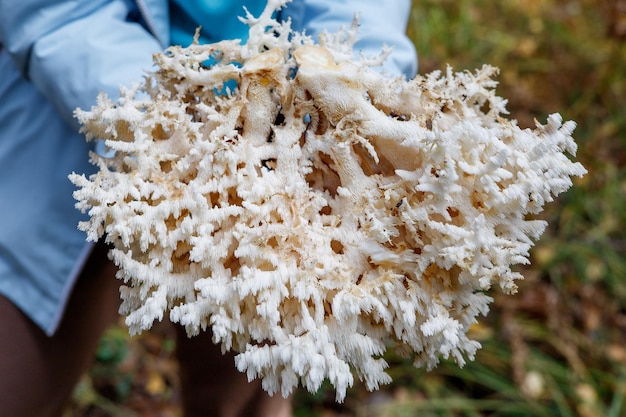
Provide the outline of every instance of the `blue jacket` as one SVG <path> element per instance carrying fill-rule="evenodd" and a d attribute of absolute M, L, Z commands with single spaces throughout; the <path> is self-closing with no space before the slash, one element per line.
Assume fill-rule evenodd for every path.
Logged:
<path fill-rule="evenodd" d="M 74 207 L 73 186 L 66 177 L 72 172 L 89 174 L 95 170 L 88 161 L 88 152 L 91 146 L 78 131 L 78 125 L 72 114 L 77 107 L 89 109 L 101 90 L 114 98 L 118 96 L 119 86 L 141 80 L 144 71 L 152 67 L 152 53 L 160 51 L 169 44 L 169 9 L 167 0 L 0 0 L 0 293 L 9 298 L 48 334 L 54 334 L 75 280 L 90 252 L 91 246 L 85 242 L 85 235 L 77 229 L 77 223 L 85 217 Z M 315 35 L 325 29 L 331 32 L 349 24 L 357 11 L 361 24 L 359 49 L 372 54 L 379 52 L 383 43 L 394 46 L 395 52 L 385 68 L 390 72 L 414 76 L 417 62 L 413 46 L 404 34 L 411 0 L 396 0 L 392 3 L 375 0 L 293 0 L 280 14 L 281 19 L 290 18 L 294 29 Z"/>

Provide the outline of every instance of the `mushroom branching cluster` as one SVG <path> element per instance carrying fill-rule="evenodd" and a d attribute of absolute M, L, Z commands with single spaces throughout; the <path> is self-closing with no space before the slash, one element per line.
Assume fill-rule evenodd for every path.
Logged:
<path fill-rule="evenodd" d="M 494 285 L 512 294 L 521 275 L 511 266 L 527 263 L 531 246 L 544 230 L 545 222 L 528 218 L 572 185 L 570 177 L 584 175 L 585 169 L 565 154 L 574 155 L 573 122 L 563 123 L 557 113 L 534 129 L 520 129 L 514 120 L 505 119 L 505 101 L 494 93 L 496 68 L 486 66 L 474 73 L 436 72 L 410 80 L 385 76 L 372 68 L 386 57 L 353 59 L 356 28 L 321 37 L 318 43 L 272 18 L 272 12 L 283 5 L 283 0 L 271 0 L 260 17 L 247 16 L 251 37 L 243 44 L 236 40 L 171 48 L 154 57 L 157 70 L 147 75 L 144 84 L 125 89 L 116 103 L 102 95 L 91 111 L 76 111 L 88 138 L 104 139 L 114 157 L 91 156 L 100 171 L 88 178 L 72 173 L 78 209 L 89 212 L 90 220 L 78 225 L 93 242 L 103 236 L 114 246 L 110 253 L 126 285 L 121 290 L 123 312 L 131 332 L 140 332 L 167 315 L 193 335 L 209 329 L 223 349 L 237 352 L 235 366 L 251 378 L 262 377 L 264 390 L 287 395 L 300 384 L 313 392 L 328 378 L 341 401 L 357 376 L 371 389 L 390 381 L 382 355 L 391 343 L 398 352 L 412 356 L 416 366 L 434 367 L 443 356 L 462 364 L 481 346 L 466 334 L 479 315 L 487 313 L 491 299 L 486 292 Z"/>

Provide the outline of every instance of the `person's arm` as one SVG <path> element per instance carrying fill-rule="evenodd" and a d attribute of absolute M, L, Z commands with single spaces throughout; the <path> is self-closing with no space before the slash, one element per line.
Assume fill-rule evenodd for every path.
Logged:
<path fill-rule="evenodd" d="M 32 82 L 55 107 L 62 117 L 78 129 L 78 124 L 72 116 L 75 107 L 91 108 L 99 92 L 103 91 L 116 99 L 121 84 L 128 85 L 134 80 L 139 82 L 144 72 L 152 67 L 152 53 L 162 50 L 164 46 L 139 22 L 141 15 L 133 2 L 118 0 L 105 1 L 89 0 L 78 1 L 60 0 L 0 0 L 0 41 L 3 45 L 4 51 L 9 53 L 23 76 Z M 167 13 L 167 6 L 164 0 L 162 13 Z"/>
<path fill-rule="evenodd" d="M 359 24 L 358 41 L 355 47 L 357 52 L 361 51 L 369 56 L 377 56 L 381 51 L 383 44 L 393 47 L 393 52 L 385 63 L 384 68 L 387 72 L 396 75 L 403 74 L 409 78 L 414 77 L 417 70 L 417 55 L 413 44 L 406 35 L 406 31 L 411 5 L 411 0 L 394 0 L 390 1 L 372 0 L 292 0 L 281 13 L 282 18 L 291 18 L 293 28 L 298 31 L 304 31 L 315 38 L 325 30 L 331 33 L 336 32 L 341 26 L 348 27 L 357 13 Z"/>

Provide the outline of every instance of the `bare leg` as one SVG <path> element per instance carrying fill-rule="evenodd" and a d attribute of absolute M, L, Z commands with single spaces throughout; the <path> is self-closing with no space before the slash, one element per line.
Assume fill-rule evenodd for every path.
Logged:
<path fill-rule="evenodd" d="M 259 380 L 249 383 L 245 374 L 236 370 L 234 363 L 234 355 L 230 353 L 222 355 L 220 347 L 213 344 L 211 338 L 211 333 L 207 331 L 191 338 L 187 337 L 184 329 L 177 325 L 177 356 L 180 366 L 183 404 L 183 408 L 185 417 L 202 417 L 206 416 L 225 417 L 291 417 L 291 401 L 277 394 L 271 397 L 263 390 Z"/>
<path fill-rule="evenodd" d="M 77 381 L 89 365 L 101 334 L 116 317 L 119 303 L 118 282 L 114 277 L 115 267 L 106 257 L 106 247 L 98 245 L 90 257 L 74 289 L 59 328 L 54 336 L 49 337 L 8 300 L 0 295 L 0 417 L 46 417 L 59 416 Z"/>

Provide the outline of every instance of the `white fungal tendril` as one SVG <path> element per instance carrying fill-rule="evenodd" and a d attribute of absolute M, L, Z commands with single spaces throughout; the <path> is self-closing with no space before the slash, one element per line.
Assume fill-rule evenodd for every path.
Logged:
<path fill-rule="evenodd" d="M 416 366 L 434 367 L 442 357 L 454 359 L 461 366 L 481 345 L 467 337 L 468 328 L 487 312 L 491 299 L 485 292 L 495 285 L 512 294 L 521 275 L 510 267 L 528 262 L 529 249 L 544 230 L 544 221 L 526 219 L 572 185 L 571 176 L 583 176 L 586 170 L 565 155 L 575 155 L 574 122 L 562 123 L 559 114 L 550 115 L 547 124 L 524 130 L 506 118 L 505 101 L 494 93 L 496 69 L 487 65 L 474 73 L 436 72 L 410 80 L 387 77 L 369 68 L 373 61 L 350 59 L 355 29 L 324 39 L 323 47 L 270 17 L 285 1 L 271 1 L 259 19 L 248 16 L 250 40 L 171 48 L 154 57 L 158 70 L 148 75 L 143 85 L 123 90 L 117 103 L 102 95 L 91 111 L 76 111 L 87 137 L 103 139 L 116 156 L 109 158 L 91 155 L 100 172 L 88 178 L 72 173 L 77 207 L 91 216 L 79 226 L 93 242 L 105 235 L 124 286 L 122 312 L 132 333 L 144 330 L 169 313 L 169 319 L 186 327 L 189 336 L 208 329 L 224 350 L 236 350 L 236 367 L 250 378 L 262 378 L 264 390 L 288 396 L 299 384 L 315 392 L 326 378 L 336 389 L 337 401 L 342 401 L 356 374 L 371 390 L 390 381 L 382 355 L 391 342 L 398 351 L 414 357 Z M 231 91 L 223 86 L 237 83 Z"/>

